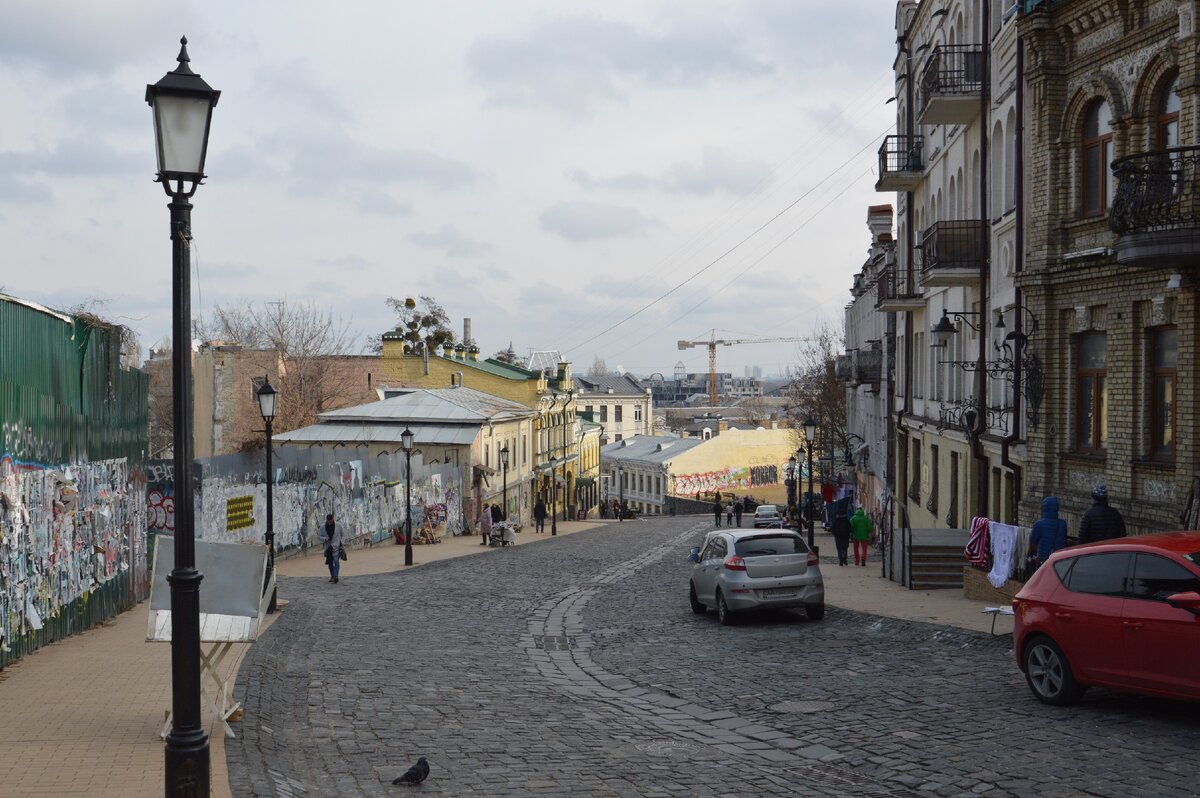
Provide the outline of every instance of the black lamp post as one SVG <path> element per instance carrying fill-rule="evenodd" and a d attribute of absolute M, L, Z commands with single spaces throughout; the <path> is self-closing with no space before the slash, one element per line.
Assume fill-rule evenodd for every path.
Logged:
<path fill-rule="evenodd" d="M 552 502 L 551 511 L 552 519 L 551 536 L 557 536 L 557 497 L 558 491 L 557 480 L 558 478 L 554 466 L 554 462 L 552 459 L 550 468 L 551 484 L 551 492 Z"/>
<path fill-rule="evenodd" d="M 787 465 L 787 473 L 790 483 L 788 487 L 788 503 L 790 507 L 794 507 L 799 514 L 802 505 L 799 493 L 801 473 L 798 468 L 799 464 L 797 456 L 793 455 L 789 457 Z M 799 521 L 797 521 L 797 529 L 799 529 Z"/>
<path fill-rule="evenodd" d="M 508 505 L 507 504 L 507 473 L 509 461 L 509 450 L 507 441 L 500 452 L 503 475 L 502 500 L 504 509 L 503 514 L 504 520 L 507 520 Z"/>
<path fill-rule="evenodd" d="M 411 496 L 411 457 L 413 452 L 414 434 L 407 426 L 401 434 L 401 445 L 406 457 L 406 523 L 405 546 L 405 566 L 413 565 L 412 545 Z"/>
<path fill-rule="evenodd" d="M 813 491 L 813 453 L 817 423 L 810 415 L 804 422 L 805 433 L 808 446 L 808 492 L 811 497 Z M 807 525 L 808 543 L 810 548 L 815 548 L 814 537 L 814 513 L 810 512 Z"/>
<path fill-rule="evenodd" d="M 623 479 L 624 475 L 619 466 L 617 466 L 616 470 L 618 481 L 618 511 L 617 511 L 619 523 L 623 523 L 624 508 L 623 489 Z"/>
<path fill-rule="evenodd" d="M 196 570 L 192 470 L 193 439 L 192 434 L 190 271 L 191 197 L 202 182 L 212 111 L 221 95 L 190 69 L 184 37 L 176 68 L 146 90 L 146 100 L 153 112 L 157 160 L 157 178 L 170 198 L 170 237 L 172 242 L 173 342 L 172 363 L 175 495 L 176 501 L 174 561 L 168 580 L 171 596 L 172 645 L 171 651 L 173 723 L 165 742 L 165 791 L 168 796 L 202 796 L 210 793 L 210 757 L 208 736 L 201 724 L 199 590 L 203 576 Z"/>
<path fill-rule="evenodd" d="M 265 541 L 268 551 L 268 558 L 264 589 L 269 585 L 273 574 L 274 560 L 273 499 L 274 476 L 273 471 L 273 444 L 272 435 L 273 419 L 276 415 L 277 391 L 269 384 L 269 376 L 257 392 L 260 411 L 266 426 L 266 530 Z M 268 607 L 268 612 L 275 612 L 277 608 L 277 591 L 273 591 Z"/>

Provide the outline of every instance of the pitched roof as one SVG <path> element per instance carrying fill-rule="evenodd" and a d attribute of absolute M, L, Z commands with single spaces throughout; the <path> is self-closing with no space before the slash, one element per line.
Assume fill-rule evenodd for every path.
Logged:
<path fill-rule="evenodd" d="M 635 378 L 628 374 L 610 374 L 601 376 L 573 377 L 574 387 L 582 394 L 607 394 L 610 389 L 614 395 L 644 395 L 646 387 Z"/>
<path fill-rule="evenodd" d="M 534 411 L 519 403 L 463 386 L 457 387 L 432 389 L 410 388 L 396 389 L 398 393 L 380 401 L 319 413 L 320 422 L 418 422 L 482 423 L 532 416 Z"/>
<path fill-rule="evenodd" d="M 703 443 L 704 441 L 692 438 L 687 439 L 658 436 L 638 435 L 602 447 L 601 452 L 602 459 L 635 461 L 657 463 L 667 462 L 677 455 Z"/>

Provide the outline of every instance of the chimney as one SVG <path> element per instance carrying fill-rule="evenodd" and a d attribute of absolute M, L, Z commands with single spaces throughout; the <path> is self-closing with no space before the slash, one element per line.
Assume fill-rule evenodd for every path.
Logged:
<path fill-rule="evenodd" d="M 470 346 L 472 343 L 471 328 L 471 318 L 463 318 L 463 342 L 466 346 Z"/>

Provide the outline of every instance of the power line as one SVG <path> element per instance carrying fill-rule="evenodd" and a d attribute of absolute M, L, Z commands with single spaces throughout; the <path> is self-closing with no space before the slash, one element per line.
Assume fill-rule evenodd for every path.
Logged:
<path fill-rule="evenodd" d="M 653 300 L 602 331 L 564 350 L 564 353 L 572 352 L 614 330 L 657 304 L 707 271 L 748 242 L 801 202 L 817 189 L 833 177 L 885 135 L 895 126 L 890 126 L 875 137 L 843 163 L 766 221 L 723 253 L 687 278 Z"/>

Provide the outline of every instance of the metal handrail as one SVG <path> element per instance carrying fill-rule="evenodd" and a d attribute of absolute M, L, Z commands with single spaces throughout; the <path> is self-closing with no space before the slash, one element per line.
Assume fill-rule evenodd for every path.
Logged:
<path fill-rule="evenodd" d="M 879 151 L 879 174 L 906 172 L 923 172 L 923 135 L 887 135 Z"/>
<path fill-rule="evenodd" d="M 980 43 L 972 45 L 941 45 L 934 48 L 922 72 L 920 82 L 922 105 L 927 104 L 929 95 L 933 93 L 956 94 L 974 94 L 982 91 L 983 79 L 983 47 Z"/>

